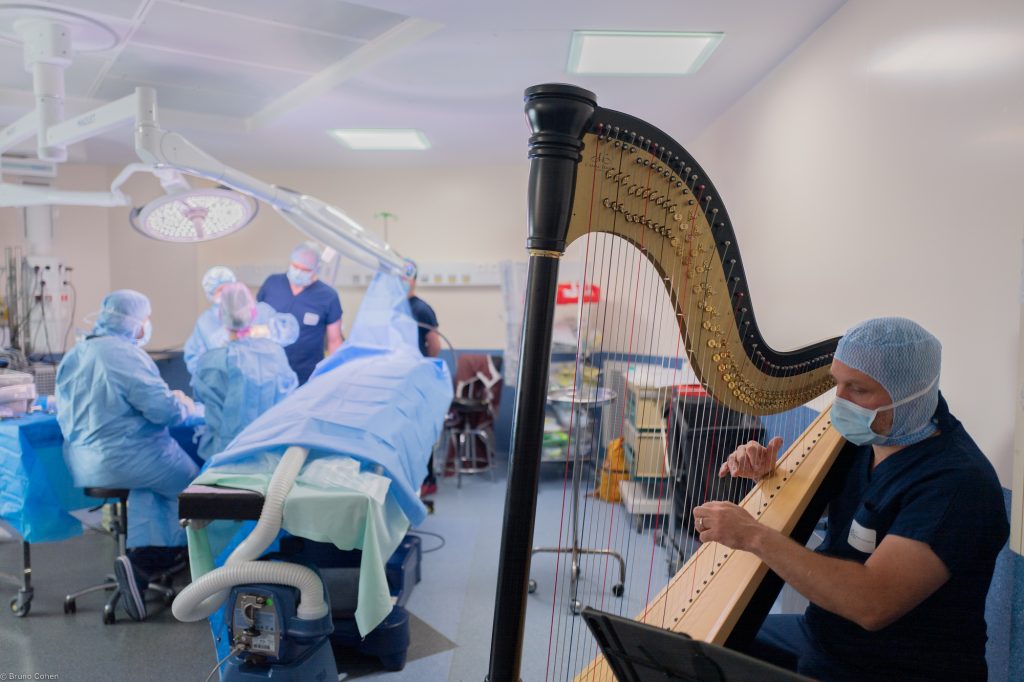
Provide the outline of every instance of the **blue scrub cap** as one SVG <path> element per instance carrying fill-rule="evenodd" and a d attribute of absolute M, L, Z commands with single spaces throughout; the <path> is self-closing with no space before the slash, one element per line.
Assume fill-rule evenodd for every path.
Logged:
<path fill-rule="evenodd" d="M 127 289 L 113 291 L 103 299 L 100 311 L 93 329 L 93 334 L 100 336 L 122 336 L 133 339 L 137 336 L 145 320 L 151 313 L 151 306 L 147 297 L 139 292 Z"/>
<path fill-rule="evenodd" d="M 314 273 L 317 273 L 320 265 L 320 253 L 314 248 L 307 244 L 302 244 L 294 248 L 290 257 L 290 261 L 301 265 Z"/>
<path fill-rule="evenodd" d="M 937 338 L 915 322 L 902 317 L 885 317 L 864 321 L 849 329 L 840 340 L 834 358 L 844 364 L 862 372 L 880 383 L 886 390 L 894 403 L 919 393 L 918 397 L 894 408 L 893 423 L 890 433 L 877 443 L 883 445 L 908 445 L 919 441 L 933 433 L 937 429 L 931 420 L 937 407 L 941 358 L 941 345 Z"/>
<path fill-rule="evenodd" d="M 251 327 L 256 316 L 256 302 L 249 288 L 243 283 L 227 283 L 222 290 L 219 311 L 220 319 L 225 328 L 237 332 L 246 330 Z"/>
<path fill-rule="evenodd" d="M 236 277 L 232 270 L 224 266 L 214 266 L 205 273 L 202 279 L 202 287 L 206 295 L 207 299 L 212 301 L 217 289 L 224 284 L 231 283 L 236 281 Z"/>

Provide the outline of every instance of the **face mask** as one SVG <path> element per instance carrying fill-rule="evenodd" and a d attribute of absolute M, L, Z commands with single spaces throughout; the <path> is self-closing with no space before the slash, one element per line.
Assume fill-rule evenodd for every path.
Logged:
<path fill-rule="evenodd" d="M 152 333 L 152 325 L 150 320 L 146 320 L 143 325 L 143 336 L 134 340 L 136 345 L 141 348 L 146 346 L 150 341 Z"/>
<path fill-rule="evenodd" d="M 310 271 L 304 271 L 292 266 L 290 266 L 286 274 L 289 281 L 294 285 L 300 287 L 308 286 L 312 282 L 314 274 Z"/>
<path fill-rule="evenodd" d="M 845 439 L 856 445 L 865 445 L 877 442 L 885 438 L 885 435 L 874 432 L 870 427 L 879 412 L 889 410 L 912 401 L 928 393 L 938 379 L 937 376 L 926 388 L 889 405 L 871 409 L 863 407 L 843 398 L 836 397 L 833 403 L 830 416 L 833 425 Z"/>

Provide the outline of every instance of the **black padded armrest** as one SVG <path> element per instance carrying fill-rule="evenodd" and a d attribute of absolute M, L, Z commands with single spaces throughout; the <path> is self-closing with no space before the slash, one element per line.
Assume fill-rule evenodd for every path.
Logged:
<path fill-rule="evenodd" d="M 258 520 L 265 500 L 262 494 L 246 490 L 223 487 L 192 485 L 179 494 L 179 518 L 202 520 Z"/>

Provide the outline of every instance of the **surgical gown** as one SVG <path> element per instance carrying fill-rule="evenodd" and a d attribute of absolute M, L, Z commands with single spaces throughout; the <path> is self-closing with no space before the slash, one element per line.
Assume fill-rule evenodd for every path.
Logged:
<path fill-rule="evenodd" d="M 223 347 L 228 344 L 228 334 L 221 321 L 216 307 L 210 307 L 200 315 L 191 334 L 184 347 L 184 359 L 190 374 L 195 374 L 198 360 L 206 351 Z M 270 339 L 282 346 L 288 346 L 294 343 L 299 335 L 298 321 L 290 313 L 279 313 L 268 304 L 262 302 L 257 304 L 257 314 L 254 326 L 268 326 Z"/>
<path fill-rule="evenodd" d="M 179 546 L 185 543 L 184 533 L 178 523 L 177 496 L 199 472 L 197 466 L 168 433 L 168 427 L 182 422 L 189 416 L 187 407 L 177 400 L 160 376 L 153 360 L 130 340 L 119 336 L 98 336 L 79 342 L 65 356 L 57 371 L 56 392 L 60 407 L 58 422 L 65 439 L 65 459 L 77 487 L 130 488 L 128 546 Z"/>
<path fill-rule="evenodd" d="M 298 381 L 281 346 L 270 339 L 247 338 L 229 343 L 223 347 L 210 350 L 199 358 L 191 380 L 195 397 L 205 405 L 206 428 L 199 447 L 199 454 L 204 460 L 221 451 L 248 425 L 267 410 L 288 396 L 298 386 Z"/>

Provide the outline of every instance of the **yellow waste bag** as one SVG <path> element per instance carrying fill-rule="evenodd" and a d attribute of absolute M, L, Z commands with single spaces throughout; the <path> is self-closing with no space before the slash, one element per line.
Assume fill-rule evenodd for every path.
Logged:
<path fill-rule="evenodd" d="M 596 497 L 604 501 L 616 503 L 620 501 L 619 482 L 629 479 L 624 455 L 623 444 L 623 439 L 620 437 L 609 442 L 605 457 L 601 469 Z"/>

